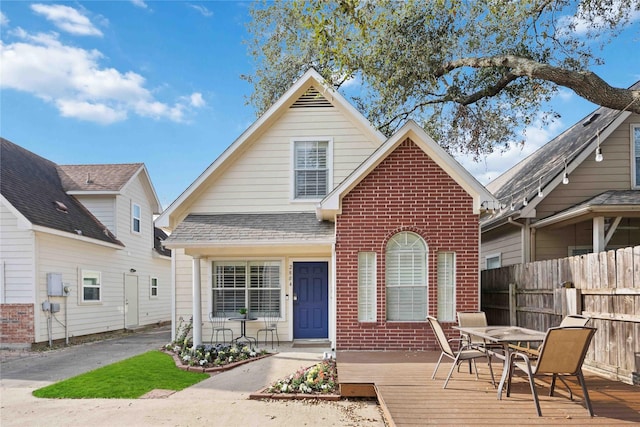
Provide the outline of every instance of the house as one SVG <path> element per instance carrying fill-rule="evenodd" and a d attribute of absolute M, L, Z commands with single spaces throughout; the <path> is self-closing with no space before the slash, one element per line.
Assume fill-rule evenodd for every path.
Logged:
<path fill-rule="evenodd" d="M 486 186 L 500 202 L 482 222 L 481 265 L 483 269 L 571 256 L 640 244 L 640 114 L 600 107 Z M 640 81 L 630 88 L 640 90 Z"/>
<path fill-rule="evenodd" d="M 144 164 L 58 165 L 3 138 L 1 142 L 0 278 L 1 340 L 3 346 L 45 342 L 169 321 L 171 302 L 170 286 L 171 254 L 160 243 L 167 235 L 153 226 L 153 215 L 160 213 L 161 207 Z"/>
<path fill-rule="evenodd" d="M 483 206 L 494 201 L 490 193 L 426 134 L 412 121 L 387 139 L 338 93 L 327 87 L 316 70 L 309 70 L 195 180 L 177 200 L 157 219 L 156 225 L 172 231 L 164 246 L 172 249 L 175 304 L 172 320 L 193 318 L 194 344 L 210 341 L 209 315 L 235 317 L 241 308 L 248 308 L 251 316 L 259 319 L 273 310 L 279 314 L 278 331 L 281 340 L 319 340 L 338 349 L 425 349 L 437 346 L 426 321 L 426 314 L 434 314 L 446 322 L 454 322 L 456 310 L 477 310 L 479 306 L 479 217 Z M 247 334 L 254 336 L 261 322 L 246 322 Z M 228 322 L 239 335 L 240 322 Z"/>

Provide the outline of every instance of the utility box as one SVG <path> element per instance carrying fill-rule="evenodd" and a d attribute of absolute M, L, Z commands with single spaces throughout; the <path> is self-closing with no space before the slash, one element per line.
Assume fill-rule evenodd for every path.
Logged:
<path fill-rule="evenodd" d="M 47 273 L 47 296 L 64 296 L 64 293 L 62 279 L 62 273 Z"/>
<path fill-rule="evenodd" d="M 56 313 L 60 311 L 60 304 L 58 303 L 51 303 L 50 305 L 50 309 L 51 313 Z"/>

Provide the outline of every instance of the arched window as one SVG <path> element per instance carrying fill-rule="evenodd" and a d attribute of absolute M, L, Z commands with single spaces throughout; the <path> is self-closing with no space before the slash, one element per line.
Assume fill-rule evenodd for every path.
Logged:
<path fill-rule="evenodd" d="M 427 302 L 428 280 L 427 272 L 428 248 L 424 240 L 417 234 L 410 232 L 400 232 L 392 237 L 387 244 L 386 251 L 386 300 L 387 320 L 394 321 L 425 321 L 427 313 Z"/>

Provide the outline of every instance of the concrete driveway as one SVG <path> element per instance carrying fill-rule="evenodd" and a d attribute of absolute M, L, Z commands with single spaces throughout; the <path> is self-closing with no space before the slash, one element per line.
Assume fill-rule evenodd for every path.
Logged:
<path fill-rule="evenodd" d="M 284 401 L 256 401 L 247 399 L 251 393 L 261 390 L 276 380 L 319 361 L 325 349 L 313 348 L 305 349 L 293 348 L 286 343 L 277 349 L 278 354 L 214 375 L 210 378 L 184 390 L 159 398 L 139 399 L 40 399 L 32 396 L 33 390 L 63 379 L 160 347 L 170 341 L 169 328 L 157 328 L 107 340 L 79 345 L 57 350 L 32 353 L 16 358 L 3 358 L 0 368 L 0 423 L 3 427 L 16 426 L 209 426 L 347 426 L 380 427 L 385 425 L 378 406 L 375 402 L 361 400 L 332 402 L 322 402 L 298 400 Z"/>

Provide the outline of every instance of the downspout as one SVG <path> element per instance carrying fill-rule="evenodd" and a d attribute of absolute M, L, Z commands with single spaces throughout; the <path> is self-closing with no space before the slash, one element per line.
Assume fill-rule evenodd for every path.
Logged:
<path fill-rule="evenodd" d="M 508 223 L 521 228 L 521 262 L 523 264 L 527 262 L 526 259 L 526 244 L 525 240 L 526 230 L 527 227 L 525 225 L 513 220 L 512 217 L 508 217 Z"/>
<path fill-rule="evenodd" d="M 171 299 L 170 303 L 171 321 L 171 342 L 174 342 L 176 338 L 176 253 L 177 249 L 174 248 L 171 252 Z"/>

